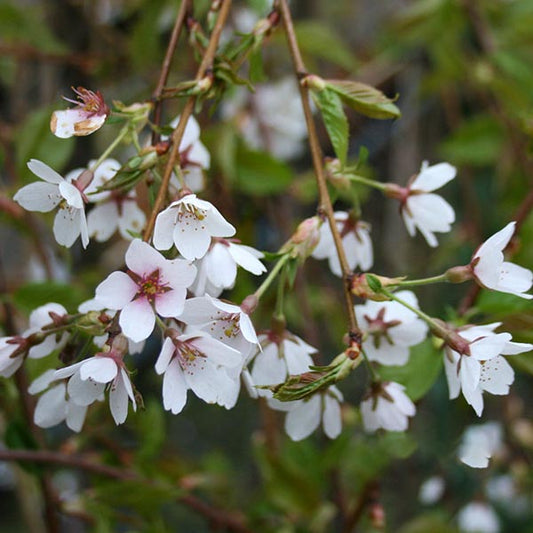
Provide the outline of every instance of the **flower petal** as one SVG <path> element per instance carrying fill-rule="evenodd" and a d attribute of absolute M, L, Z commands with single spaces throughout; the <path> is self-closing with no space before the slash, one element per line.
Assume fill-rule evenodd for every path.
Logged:
<path fill-rule="evenodd" d="M 155 323 L 155 314 L 149 302 L 144 298 L 140 298 L 129 303 L 122 309 L 119 320 L 119 323 L 125 336 L 134 341 L 139 342 L 148 338 L 154 329 Z"/>
<path fill-rule="evenodd" d="M 99 383 L 108 383 L 114 379 L 118 372 L 118 367 L 115 361 L 111 357 L 99 356 L 97 355 L 85 361 L 80 368 L 80 378 L 83 380 L 91 379 Z"/>
<path fill-rule="evenodd" d="M 61 199 L 57 185 L 49 183 L 36 182 L 28 185 L 20 189 L 13 198 L 17 202 L 25 209 L 29 211 L 42 212 L 48 212 L 55 208 L 60 203 Z"/>
<path fill-rule="evenodd" d="M 448 163 L 444 162 L 423 168 L 411 185 L 411 190 L 419 190 L 427 192 L 433 191 L 440 188 L 453 179 L 456 175 L 456 168 Z"/>
<path fill-rule="evenodd" d="M 123 309 L 128 303 L 132 301 L 138 291 L 138 286 L 129 275 L 123 272 L 117 271 L 112 273 L 103 281 L 97 287 L 95 293 L 95 299 L 98 303 L 103 305 L 106 309 L 118 310 Z"/>
<path fill-rule="evenodd" d="M 35 159 L 32 159 L 27 163 L 28 169 L 40 178 L 49 183 L 58 185 L 64 181 L 64 178 L 49 166 L 39 160 Z"/>
<path fill-rule="evenodd" d="M 186 403 L 188 386 L 184 378 L 182 370 L 177 360 L 175 360 L 170 363 L 165 372 L 163 380 L 163 390 L 162 388 L 163 403 L 165 410 L 170 410 L 173 414 L 177 414 L 181 412 Z"/>
<path fill-rule="evenodd" d="M 287 413 L 285 420 L 285 428 L 286 432 L 291 439 L 295 441 L 299 441 L 310 435 L 318 426 L 320 422 L 321 410 L 321 396 L 315 395 L 308 400 L 303 402 Z"/>

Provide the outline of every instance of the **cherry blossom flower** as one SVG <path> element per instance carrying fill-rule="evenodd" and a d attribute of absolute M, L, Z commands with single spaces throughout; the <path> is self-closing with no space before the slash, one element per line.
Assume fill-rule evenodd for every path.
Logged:
<path fill-rule="evenodd" d="M 437 232 L 441 233 L 450 231 L 451 225 L 455 220 L 455 213 L 452 207 L 441 197 L 432 193 L 454 178 L 456 174 L 456 169 L 448 163 L 441 163 L 430 166 L 424 162 L 418 175 L 413 178 L 405 188 L 392 184 L 386 185 L 385 194 L 401 201 L 401 214 L 409 234 L 414 237 L 417 227 L 431 247 L 436 247 L 439 243 L 433 233 Z"/>
<path fill-rule="evenodd" d="M 27 349 L 24 344 L 24 340 L 22 337 L 8 336 L 6 337 L 0 337 L 0 376 L 6 377 L 10 377 L 19 369 L 23 362 Z"/>
<path fill-rule="evenodd" d="M 316 430 L 322 424 L 325 435 L 332 439 L 336 438 L 342 432 L 342 424 L 340 404 L 343 400 L 342 393 L 333 385 L 323 392 L 318 393 L 306 399 L 286 402 L 282 402 L 274 399 L 269 399 L 268 403 L 270 407 L 276 410 L 288 412 L 285 419 L 285 430 L 287 434 L 292 440 L 297 441 L 303 440 Z"/>
<path fill-rule="evenodd" d="M 83 247 L 87 246 L 89 242 L 88 229 L 85 215 L 83 194 L 72 182 L 65 179 L 50 167 L 41 161 L 33 159 L 26 164 L 31 171 L 45 182 L 34 182 L 22 188 L 15 194 L 14 199 L 25 209 L 30 211 L 47 212 L 52 211 L 55 207 L 59 207 L 54 222 L 53 230 L 56 241 L 61 245 L 71 247 L 80 235 Z"/>
<path fill-rule="evenodd" d="M 526 299 L 533 298 L 532 294 L 525 294 L 531 287 L 533 283 L 533 274 L 530 270 L 504 260 L 503 252 L 513 235 L 515 230 L 516 222 L 511 222 L 501 230 L 492 236 L 479 247 L 475 253 L 470 264 L 475 279 L 482 286 L 497 291 L 513 294 Z"/>
<path fill-rule="evenodd" d="M 296 158 L 304 152 L 307 135 L 307 130 L 299 93 L 297 85 L 292 78 L 286 77 L 274 83 L 269 83 L 258 85 L 254 94 L 250 95 L 248 91 L 242 90 L 237 90 L 233 98 L 224 102 L 222 111 L 225 118 L 233 118 L 241 132 L 244 140 L 251 148 L 265 150 L 277 158 L 284 160 Z"/>
<path fill-rule="evenodd" d="M 260 337 L 260 342 L 263 349 L 255 356 L 251 373 L 251 378 L 254 385 L 272 385 L 283 383 L 289 375 L 301 374 L 308 371 L 313 362 L 311 355 L 317 351 L 298 337 L 285 330 L 281 334 L 270 331 Z M 272 393 L 269 389 L 259 389 L 256 389 L 258 396 L 272 397 Z"/>
<path fill-rule="evenodd" d="M 211 243 L 211 237 L 232 237 L 235 233 L 235 228 L 225 220 L 218 210 L 209 202 L 197 198 L 195 194 L 190 194 L 174 202 L 157 216 L 154 230 L 153 243 L 158 250 L 167 250 L 174 244 L 181 255 L 187 259 L 192 260 L 203 257 L 207 252 Z"/>
<path fill-rule="evenodd" d="M 236 305 L 224 302 L 206 295 L 206 296 L 187 299 L 184 305 L 183 311 L 177 318 L 188 325 L 207 332 L 216 339 L 240 352 L 244 360 L 253 348 L 259 344 L 255 330 L 246 310 Z"/>
<path fill-rule="evenodd" d="M 458 452 L 459 459 L 464 463 L 473 468 L 486 468 L 492 455 L 500 449 L 503 443 L 502 434 L 503 433 L 501 424 L 494 422 L 488 422 L 480 425 L 472 425 L 467 428 L 463 434 L 460 446 Z"/>
<path fill-rule="evenodd" d="M 420 343 L 426 337 L 428 329 L 427 324 L 412 311 L 395 301 L 380 302 L 376 301 L 368 301 L 364 304 L 355 306 L 356 317 L 364 336 L 363 347 L 369 360 L 378 362 L 384 365 L 404 365 L 408 360 L 410 347 Z M 418 304 L 415 294 L 410 291 L 398 291 L 397 296 L 408 303 L 413 307 L 418 308 Z"/>
<path fill-rule="evenodd" d="M 373 255 L 372 242 L 370 238 L 369 225 L 364 222 L 356 220 L 348 213 L 340 211 L 334 213 L 337 227 L 341 237 L 349 267 L 352 271 L 358 266 L 364 271 L 370 269 L 373 263 Z M 320 228 L 320 239 L 318 244 L 311 254 L 315 259 L 328 259 L 330 269 L 337 276 L 341 277 L 342 273 L 331 230 L 328 223 L 324 222 Z"/>
<path fill-rule="evenodd" d="M 34 333 L 41 332 L 44 326 L 51 325 L 54 321 L 53 317 L 59 319 L 67 314 L 66 310 L 62 305 L 55 303 L 48 303 L 33 310 L 29 318 L 29 328 L 22 334 L 26 338 Z M 51 334 L 46 336 L 42 342 L 34 345 L 28 350 L 28 357 L 35 359 L 45 357 L 55 350 L 60 349 L 66 344 L 69 334 L 66 332 L 61 334 Z"/>
<path fill-rule="evenodd" d="M 122 193 L 118 191 L 106 191 L 98 192 L 98 188 L 114 177 L 122 165 L 114 159 L 105 159 L 94 171 L 93 179 L 85 189 L 84 192 L 89 201 L 96 204 L 87 216 L 88 231 L 89 237 L 94 237 L 96 241 L 101 242 L 107 241 L 117 229 L 124 239 L 132 240 L 131 232 L 137 233 L 141 232 L 146 222 L 146 217 L 143 211 L 138 207 L 134 190 L 127 193 Z M 84 169 L 80 168 L 67 173 L 65 180 L 70 181 L 77 177 Z M 88 165 L 89 169 L 97 162 L 93 159 Z"/>
<path fill-rule="evenodd" d="M 497 515 L 491 506 L 482 502 L 471 502 L 461 509 L 458 514 L 457 519 L 460 531 L 463 533 L 500 533 L 500 522 Z"/>
<path fill-rule="evenodd" d="M 483 395 L 484 391 L 497 395 L 508 395 L 510 385 L 514 382 L 514 372 L 512 368 L 502 355 L 513 355 L 525 352 L 533 349 L 532 344 L 512 342 L 510 333 L 494 333 L 500 322 L 481 326 L 468 326 L 457 331 L 460 338 L 467 342 L 461 354 L 449 346 L 446 347 L 444 359 L 450 399 L 457 398 L 461 390 L 466 400 L 474 409 L 477 415 L 481 416 L 484 406 Z"/>
<path fill-rule="evenodd" d="M 365 430 L 369 432 L 373 432 L 380 428 L 390 431 L 405 431 L 408 426 L 408 418 L 414 416 L 416 409 L 414 404 L 404 392 L 405 388 L 400 384 L 393 382 L 387 382 L 385 383 L 375 384 L 369 394 L 361 403 L 361 413 Z"/>
<path fill-rule="evenodd" d="M 213 238 L 211 246 L 205 256 L 196 263 L 198 273 L 194 283 L 190 289 L 197 297 L 207 294 L 217 298 L 224 290 L 233 288 L 237 274 L 237 265 L 257 276 L 265 272 L 267 268 L 258 260 L 263 257 L 263 253 L 258 251 L 251 247 L 232 242 L 226 239 Z"/>
<path fill-rule="evenodd" d="M 68 138 L 74 136 L 85 136 L 90 134 L 97 130 L 105 123 L 106 119 L 110 112 L 109 108 L 105 103 L 102 94 L 98 91 L 94 92 L 79 86 L 78 88 L 73 90 L 76 94 L 78 101 L 65 98 L 63 98 L 69 102 L 76 104 L 76 108 L 71 108 L 66 110 L 54 111 L 51 118 L 50 127 L 53 134 L 61 138 Z"/>
<path fill-rule="evenodd" d="M 79 406 L 89 405 L 99 398 L 107 385 L 109 389 L 109 399 L 110 411 L 117 426 L 126 420 L 129 400 L 136 411 L 136 402 L 129 376 L 123 361 L 124 354 L 127 346 L 126 339 L 119 335 L 109 350 L 98 353 L 92 357 L 54 372 L 54 380 L 70 378 L 67 386 L 67 390 L 74 403 Z"/>
<path fill-rule="evenodd" d="M 179 335 L 177 331 L 172 331 L 173 335 L 167 337 L 164 342 L 155 367 L 157 374 L 164 374 L 163 383 L 163 404 L 165 409 L 177 415 L 186 404 L 187 392 L 190 388 L 198 397 L 208 403 L 216 403 L 229 409 L 234 406 L 238 394 L 239 382 L 228 375 L 226 368 L 242 367 L 242 357 L 239 352 L 213 338 L 205 332 L 199 331 Z"/>
<path fill-rule="evenodd" d="M 425 480 L 420 487 L 419 491 L 418 496 L 419 501 L 425 505 L 431 505 L 437 502 L 441 499 L 443 495 L 445 490 L 445 486 L 444 479 L 440 476 L 432 476 Z"/>
<path fill-rule="evenodd" d="M 86 415 L 87 409 L 87 405 L 79 405 L 74 402 L 67 392 L 67 385 L 63 382 L 55 385 L 39 397 L 34 412 L 34 423 L 38 426 L 44 428 L 49 428 L 57 425 L 64 421 L 69 428 L 76 432 L 81 431 Z M 31 394 L 36 394 L 46 390 L 55 379 L 55 370 L 48 370 L 33 382 L 27 391 Z"/>
<path fill-rule="evenodd" d="M 117 271 L 110 274 L 96 289 L 96 299 L 104 308 L 121 311 L 119 321 L 122 333 L 137 343 L 149 337 L 155 326 L 155 312 L 164 317 L 172 317 L 181 313 L 185 300 L 187 287 L 191 285 L 196 274 L 196 267 L 181 259 L 168 260 L 146 243 L 137 238 L 130 244 L 125 257 L 126 264 L 129 269 L 128 273 Z"/>

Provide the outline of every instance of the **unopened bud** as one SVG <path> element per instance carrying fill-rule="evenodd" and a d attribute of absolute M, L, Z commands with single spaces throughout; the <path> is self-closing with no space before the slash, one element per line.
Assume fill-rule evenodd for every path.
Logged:
<path fill-rule="evenodd" d="M 462 266 L 458 266 L 448 269 L 445 273 L 445 277 L 447 282 L 454 283 L 462 283 L 471 279 L 473 279 L 473 274 L 472 270 L 471 265 L 466 265 Z"/>
<path fill-rule="evenodd" d="M 311 74 L 304 77 L 301 81 L 302 85 L 309 88 L 309 89 L 314 90 L 319 92 L 327 88 L 327 82 L 322 78 L 316 75 Z"/>
<path fill-rule="evenodd" d="M 249 315 L 254 312 L 258 305 L 259 301 L 258 297 L 254 294 L 251 294 L 246 297 L 243 301 L 240 306 L 241 310 L 248 315 Z"/>
<path fill-rule="evenodd" d="M 289 252 L 290 250 L 292 256 L 301 259 L 302 261 L 308 258 L 316 247 L 320 239 L 320 228 L 323 222 L 317 215 L 306 219 L 300 223 L 294 234 L 281 250 L 283 252 Z"/>
<path fill-rule="evenodd" d="M 409 195 L 409 189 L 398 185 L 393 183 L 386 183 L 383 191 L 384 195 L 390 198 L 396 199 L 402 202 L 406 201 L 406 200 Z"/>
<path fill-rule="evenodd" d="M 405 279 L 404 277 L 388 278 L 388 277 L 367 273 L 352 276 L 350 288 L 352 294 L 361 298 L 376 301 L 389 301 L 390 299 L 387 295 L 382 293 L 381 289 L 395 286 Z"/>

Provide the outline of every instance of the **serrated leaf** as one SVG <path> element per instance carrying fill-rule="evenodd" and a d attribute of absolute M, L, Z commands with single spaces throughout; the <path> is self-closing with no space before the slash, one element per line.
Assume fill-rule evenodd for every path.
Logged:
<path fill-rule="evenodd" d="M 360 113 L 371 118 L 384 119 L 397 118 L 401 116 L 401 112 L 391 99 L 386 96 L 376 88 L 360 82 L 348 80 L 331 80 L 326 80 L 328 88 L 338 94 L 345 104 Z"/>
<path fill-rule="evenodd" d="M 284 192 L 292 181 L 293 177 L 291 168 L 285 163 L 280 161 L 264 151 L 251 150 L 243 145 L 240 145 L 237 150 L 235 163 L 236 167 L 236 187 L 241 191 L 253 196 L 265 196 L 272 195 Z"/>
<path fill-rule="evenodd" d="M 381 366 L 379 371 L 380 375 L 383 379 L 397 382 L 405 386 L 407 395 L 413 400 L 416 401 L 426 394 L 438 377 L 443 363 L 443 359 L 441 351 L 434 346 L 431 339 L 426 339 L 424 342 L 412 348 L 409 360 L 407 364 L 402 366 Z"/>
<path fill-rule="evenodd" d="M 13 295 L 14 303 L 21 309 L 29 313 L 36 308 L 42 305 L 52 302 L 58 303 L 62 305 L 68 310 L 72 311 L 76 309 L 78 305 L 86 299 L 86 295 L 78 287 L 51 281 L 49 282 L 33 282 L 23 285 L 17 289 Z"/>
<path fill-rule="evenodd" d="M 349 131 L 347 118 L 344 112 L 341 99 L 335 92 L 324 88 L 323 90 L 311 91 L 311 95 L 321 112 L 324 123 L 336 155 L 344 167 L 346 162 L 348 147 L 348 139 Z"/>

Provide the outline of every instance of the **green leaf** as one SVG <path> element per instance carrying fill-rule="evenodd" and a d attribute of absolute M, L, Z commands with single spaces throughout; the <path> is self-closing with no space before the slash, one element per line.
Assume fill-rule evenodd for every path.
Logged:
<path fill-rule="evenodd" d="M 531 303 L 530 301 L 515 295 L 493 291 L 483 290 L 477 299 L 475 308 L 484 313 L 491 315 L 491 318 L 497 320 L 502 319 L 511 314 L 531 310 Z"/>
<path fill-rule="evenodd" d="M 342 104 L 340 97 L 334 92 L 326 88 L 321 90 L 312 90 L 311 94 L 316 104 L 320 109 L 325 126 L 336 155 L 344 167 L 346 162 L 348 147 L 348 137 L 349 133 L 348 122 Z"/>
<path fill-rule="evenodd" d="M 397 118 L 401 116 L 400 111 L 390 98 L 386 97 L 381 91 L 363 83 L 349 80 L 326 80 L 328 88 L 340 95 L 344 103 L 361 114 L 372 118 L 383 119 Z"/>
<path fill-rule="evenodd" d="M 51 282 L 33 282 L 20 286 L 13 295 L 13 299 L 16 305 L 28 313 L 40 306 L 52 302 L 58 303 L 64 306 L 67 310 L 74 311 L 80 303 L 86 299 L 86 293 L 77 287 L 57 282 L 49 281 Z"/>
<path fill-rule="evenodd" d="M 26 167 L 27 162 L 31 159 L 38 159 L 44 162 L 60 173 L 71 157 L 75 146 L 75 137 L 62 139 L 53 135 L 50 130 L 50 119 L 53 108 L 47 108 L 39 110 L 28 115 L 17 131 L 15 137 L 16 155 L 17 165 L 21 174 L 34 179 L 36 178 Z"/>
<path fill-rule="evenodd" d="M 377 293 L 381 292 L 382 288 L 382 285 L 379 279 L 375 276 L 371 274 L 366 274 L 366 280 L 368 284 L 368 285 L 372 291 Z"/>
<path fill-rule="evenodd" d="M 424 342 L 412 348 L 409 360 L 407 364 L 402 366 L 381 366 L 379 371 L 380 375 L 383 379 L 397 382 L 405 386 L 407 395 L 413 400 L 417 400 L 424 396 L 435 382 L 439 375 L 443 361 L 442 352 L 434 346 L 432 339 L 426 339 Z"/>
<path fill-rule="evenodd" d="M 343 42 L 335 31 L 325 25 L 322 21 L 310 20 L 306 21 L 300 21 L 295 23 L 295 32 L 302 52 L 316 57 L 325 59 L 342 67 L 351 72 L 356 66 L 356 61 L 354 56 L 348 47 Z"/>
<path fill-rule="evenodd" d="M 250 56 L 249 60 L 250 68 L 249 73 L 250 81 L 253 83 L 264 81 L 266 77 L 264 70 L 263 61 L 262 48 L 258 47 L 253 50 Z"/>
<path fill-rule="evenodd" d="M 284 192 L 292 181 L 293 177 L 292 170 L 287 164 L 276 159 L 268 153 L 260 151 L 252 150 L 241 144 L 237 149 L 236 158 L 236 187 L 241 191 L 252 196 L 265 196 L 272 195 Z"/>

